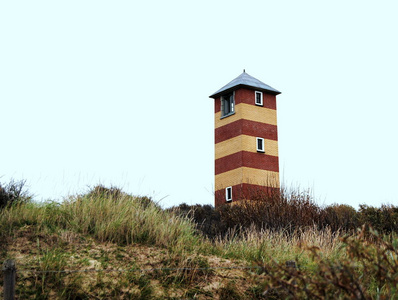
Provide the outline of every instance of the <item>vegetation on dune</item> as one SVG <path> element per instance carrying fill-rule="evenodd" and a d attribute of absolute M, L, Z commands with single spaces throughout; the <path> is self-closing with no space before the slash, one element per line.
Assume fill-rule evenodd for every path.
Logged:
<path fill-rule="evenodd" d="M 25 186 L 26 181 L 22 180 L 21 181 L 17 181 L 11 180 L 10 182 L 6 184 L 0 183 L 0 210 L 15 203 L 20 202 L 26 202 L 32 199 L 32 195 L 28 192 Z"/>
<path fill-rule="evenodd" d="M 127 194 L 116 188 L 106 188 L 102 186 L 97 186 L 87 193 L 82 195 L 72 196 L 61 203 L 52 202 L 40 203 L 28 202 L 16 203 L 3 211 L 0 225 L 3 232 L 11 232 L 14 228 L 26 225 L 35 225 L 37 229 L 46 232 L 55 232 L 59 230 L 67 230 L 91 236 L 102 242 L 114 242 L 122 245 L 136 243 L 142 243 L 164 247 L 175 250 L 179 247 L 190 247 L 198 242 L 199 238 L 193 234 L 195 229 L 188 220 L 166 212 L 150 199 L 146 197 L 135 197 Z"/>
<path fill-rule="evenodd" d="M 387 234 L 398 231 L 398 207 L 391 205 L 383 205 L 379 208 L 361 204 L 358 211 L 346 204 L 334 204 L 322 207 L 317 204 L 309 192 L 291 191 L 282 188 L 280 193 L 258 196 L 256 200 L 236 202 L 231 205 L 225 205 L 216 209 L 209 205 L 196 205 L 190 206 L 184 203 L 169 210 L 181 216 L 186 216 L 192 219 L 196 225 L 197 229 L 210 239 L 216 238 L 220 235 L 224 236 L 233 228 L 237 233 L 241 230 L 262 230 L 281 231 L 293 234 L 306 228 L 315 228 L 319 230 L 329 230 L 342 233 L 355 233 L 357 229 L 366 224 L 371 226 L 379 232 Z"/>
<path fill-rule="evenodd" d="M 398 277 L 396 225 L 398 208 L 391 206 L 376 208 L 363 205 L 358 211 L 347 205 L 318 206 L 307 193 L 286 192 L 235 205 L 226 205 L 216 209 L 208 205 L 180 206 L 165 210 L 148 198 L 129 195 L 118 188 L 98 186 L 83 194 L 69 197 L 61 203 L 54 202 L 36 203 L 24 188 L 24 182 L 0 185 L 1 206 L 0 211 L 0 243 L 5 246 L 0 249 L 0 259 L 15 258 L 18 267 L 17 294 L 20 299 L 90 299 L 94 298 L 135 299 L 306 299 L 336 298 L 341 299 L 397 299 Z M 287 267 L 286 261 L 295 261 L 296 267 Z"/>

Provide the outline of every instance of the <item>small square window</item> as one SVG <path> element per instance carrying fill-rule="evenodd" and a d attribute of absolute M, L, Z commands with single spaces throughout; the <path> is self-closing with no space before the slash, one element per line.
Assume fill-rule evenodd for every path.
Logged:
<path fill-rule="evenodd" d="M 261 106 L 263 106 L 263 93 L 258 91 L 255 91 L 255 104 Z"/>
<path fill-rule="evenodd" d="M 235 94 L 232 93 L 228 94 L 221 96 L 221 117 L 225 117 L 234 114 L 234 95 Z"/>
<path fill-rule="evenodd" d="M 264 138 L 261 138 L 257 137 L 256 140 L 257 148 L 257 152 L 261 152 L 264 153 L 265 151 L 265 147 Z"/>
<path fill-rule="evenodd" d="M 232 187 L 228 187 L 225 189 L 225 193 L 226 201 L 228 202 L 232 201 Z"/>

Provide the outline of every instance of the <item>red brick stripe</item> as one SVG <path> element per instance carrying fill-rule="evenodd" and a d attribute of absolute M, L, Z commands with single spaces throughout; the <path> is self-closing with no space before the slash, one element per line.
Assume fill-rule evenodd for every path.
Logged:
<path fill-rule="evenodd" d="M 221 111 L 221 104 L 220 97 L 219 97 L 215 99 L 214 102 L 214 107 L 215 113 L 217 113 Z"/>
<path fill-rule="evenodd" d="M 217 175 L 241 167 L 247 167 L 257 169 L 279 172 L 279 168 L 278 157 L 274 156 L 267 155 L 263 153 L 256 153 L 244 151 L 238 152 L 215 160 L 215 175 Z"/>
<path fill-rule="evenodd" d="M 235 105 L 239 104 L 240 103 L 244 103 L 248 104 L 255 105 L 255 90 L 253 90 L 241 88 L 242 89 L 235 90 Z M 267 94 L 263 91 L 263 107 L 271 109 L 277 109 L 276 104 L 276 97 L 275 95 Z M 214 100 L 215 106 L 214 105 L 215 113 L 220 112 L 221 108 L 221 104 L 220 97 L 218 97 Z"/>
<path fill-rule="evenodd" d="M 229 171 L 243 166 L 243 151 L 241 151 L 215 160 L 215 175 Z"/>
<path fill-rule="evenodd" d="M 274 194 L 279 192 L 279 188 L 275 188 L 258 185 L 244 183 L 232 186 L 232 198 L 233 198 L 232 202 L 239 200 L 266 200 L 270 196 Z M 216 207 L 222 204 L 226 203 L 225 196 L 225 189 L 215 191 L 215 205 Z"/>
<path fill-rule="evenodd" d="M 263 138 L 278 141 L 277 130 L 277 126 L 269 124 L 258 122 L 242 119 L 236 121 L 220 127 L 215 129 L 215 142 L 216 144 L 223 141 L 233 138 L 242 134 L 250 136 L 261 137 Z"/>
<path fill-rule="evenodd" d="M 240 103 L 244 103 L 248 104 L 255 105 L 255 90 L 251 90 L 242 88 L 235 91 L 235 105 L 239 104 Z M 267 94 L 263 91 L 263 107 L 276 110 L 276 97 L 275 95 Z"/>

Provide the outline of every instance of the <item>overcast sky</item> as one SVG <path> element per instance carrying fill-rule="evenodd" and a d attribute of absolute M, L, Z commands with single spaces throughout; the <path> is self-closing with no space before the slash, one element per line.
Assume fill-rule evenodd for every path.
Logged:
<path fill-rule="evenodd" d="M 214 180 L 214 117 L 213 101 L 208 96 L 242 73 L 243 68 L 248 74 L 283 92 L 277 98 L 280 169 L 283 185 L 303 190 L 311 189 L 318 204 L 344 203 L 357 207 L 361 203 L 376 206 L 386 203 L 398 205 L 397 183 L 398 155 L 397 131 L 398 127 L 398 1 L 230 1 L 88 1 L 6 1 L 0 1 L 0 182 L 7 182 L 10 178 L 25 179 L 38 200 L 59 200 L 68 195 L 84 191 L 97 184 L 116 185 L 133 194 L 151 196 L 165 207 L 186 203 L 213 204 Z"/>

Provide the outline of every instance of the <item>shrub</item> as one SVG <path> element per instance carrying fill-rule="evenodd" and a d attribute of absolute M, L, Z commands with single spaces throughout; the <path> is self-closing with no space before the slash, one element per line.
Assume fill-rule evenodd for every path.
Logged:
<path fill-rule="evenodd" d="M 348 205 L 342 204 L 335 204 L 325 207 L 322 213 L 322 223 L 321 227 L 325 227 L 329 226 L 332 231 L 336 231 L 341 230 L 347 232 L 355 230 L 359 225 L 358 214 L 356 210 L 352 207 Z"/>
<path fill-rule="evenodd" d="M 281 230 L 285 230 L 292 233 L 301 228 L 321 224 L 321 208 L 317 206 L 308 193 L 304 193 L 294 192 L 288 193 L 283 189 L 281 193 L 261 194 L 256 194 L 256 199 L 248 201 L 238 201 L 231 204 L 222 205 L 216 208 L 209 205 L 196 205 L 190 206 L 185 203 L 171 209 L 176 214 L 182 216 L 186 216 L 194 221 L 198 230 L 207 237 L 214 238 L 233 232 L 238 234 L 249 229 L 262 230 L 260 229 Z"/>
<path fill-rule="evenodd" d="M 193 221 L 198 231 L 205 236 L 211 239 L 217 237 L 226 233 L 228 229 L 227 223 L 221 221 L 221 217 L 220 210 L 215 208 L 210 205 L 200 205 L 198 204 L 190 206 L 185 203 L 183 203 L 178 206 L 168 210 L 181 217 L 187 218 Z"/>
<path fill-rule="evenodd" d="M 6 184 L 0 183 L 0 209 L 18 202 L 24 202 L 28 201 L 32 199 L 32 195 L 27 191 L 25 185 L 27 180 L 15 181 L 12 178 L 8 184 Z"/>
<path fill-rule="evenodd" d="M 228 227 L 237 226 L 243 229 L 253 226 L 258 230 L 265 228 L 276 230 L 286 230 L 289 232 L 293 232 L 301 227 L 312 226 L 319 223 L 320 214 L 321 208 L 317 206 L 308 193 L 293 193 L 288 194 L 283 190 L 278 196 L 272 195 L 269 197 L 266 195 L 262 198 L 256 200 L 236 202 L 234 205 L 222 208 L 220 212 L 222 222 L 226 223 Z"/>
<path fill-rule="evenodd" d="M 209 205 L 197 205 L 190 206 L 185 203 L 171 209 L 175 214 L 188 217 L 194 222 L 197 230 L 207 237 L 213 239 L 219 236 L 224 236 L 233 232 L 237 235 L 241 232 L 245 232 L 248 229 L 260 231 L 266 229 L 273 231 L 283 231 L 290 234 L 308 227 L 315 227 L 320 230 L 326 229 L 342 233 L 354 233 L 356 229 L 366 224 L 371 226 L 380 233 L 387 233 L 398 232 L 398 207 L 391 205 L 383 205 L 379 208 L 360 204 L 359 212 L 347 204 L 335 204 L 323 207 L 317 205 L 309 192 L 289 191 L 282 189 L 280 193 L 267 194 L 256 193 L 254 200 L 244 201 L 238 201 L 215 208 Z"/>
<path fill-rule="evenodd" d="M 90 189 L 86 195 L 88 197 L 107 198 L 112 198 L 116 199 L 121 197 L 126 194 L 119 188 L 113 186 L 109 187 L 109 188 L 102 185 L 98 185 Z"/>
<path fill-rule="evenodd" d="M 133 197 L 124 192 L 119 188 L 114 186 L 108 187 L 106 187 L 102 185 L 98 185 L 94 187 L 89 189 L 89 191 L 85 194 L 79 196 L 81 197 L 90 198 L 105 199 L 122 200 L 122 198 L 127 197 L 134 198 L 134 200 L 140 202 L 144 209 L 150 206 L 155 206 L 159 208 L 161 208 L 149 197 L 144 196 L 140 197 Z"/>
<path fill-rule="evenodd" d="M 361 224 L 368 224 L 372 226 L 376 230 L 380 232 L 386 233 L 397 232 L 398 230 L 398 207 L 391 205 L 383 205 L 379 208 L 374 207 L 366 205 L 360 205 L 359 214 L 359 219 Z"/>

